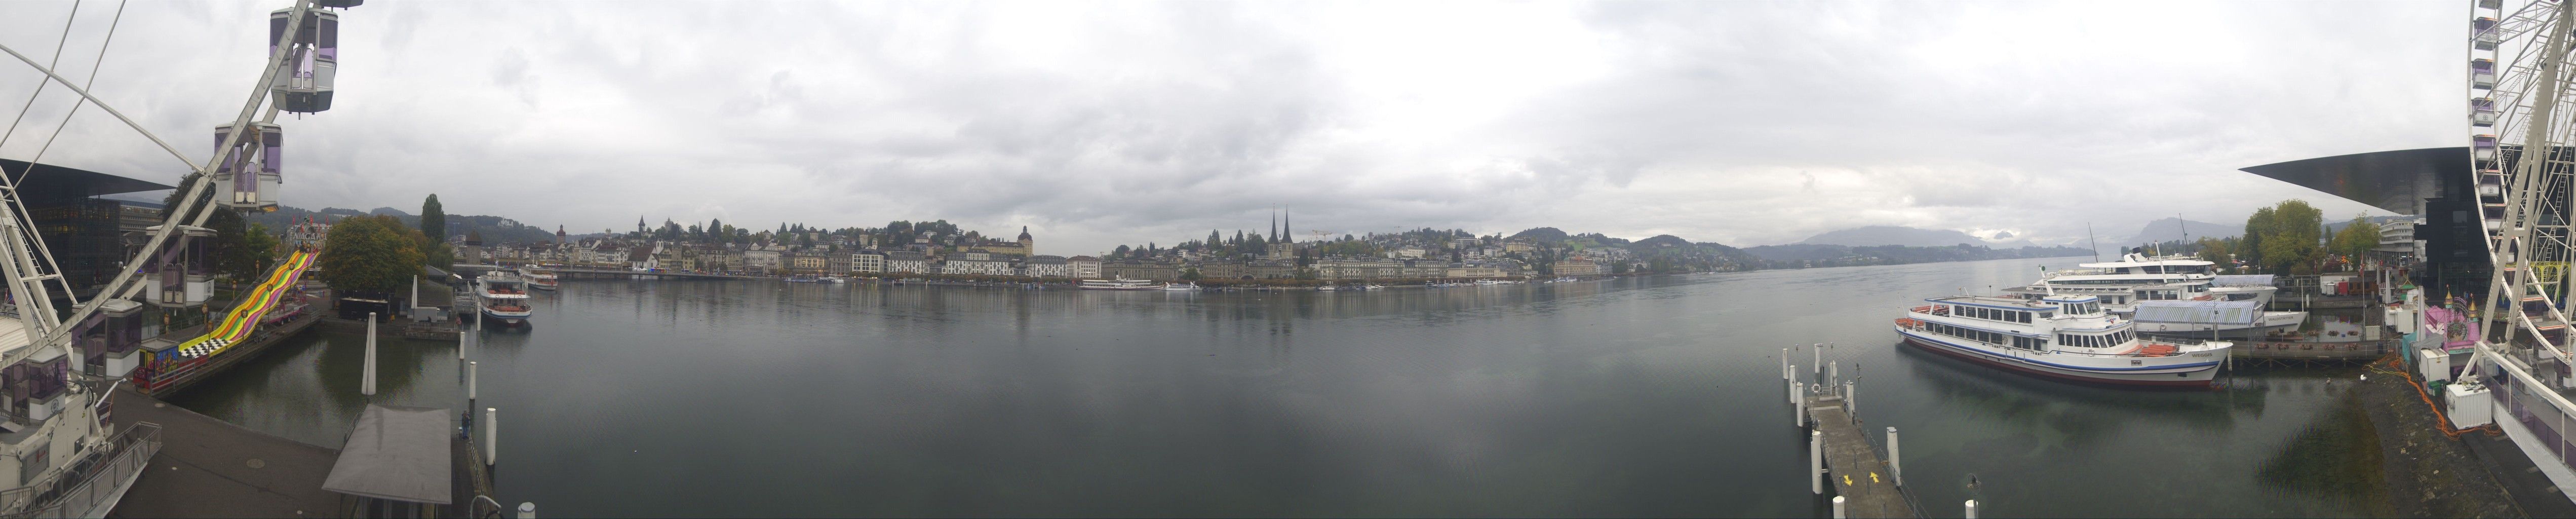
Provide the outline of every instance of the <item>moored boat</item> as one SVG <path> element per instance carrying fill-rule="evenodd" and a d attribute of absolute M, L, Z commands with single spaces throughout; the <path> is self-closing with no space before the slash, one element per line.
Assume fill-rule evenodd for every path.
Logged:
<path fill-rule="evenodd" d="M 559 283 L 559 276 L 552 270 L 539 267 L 521 267 L 517 271 L 522 278 L 526 280 L 528 286 L 538 290 L 554 291 L 558 289 Z"/>
<path fill-rule="evenodd" d="M 1117 279 L 1088 279 L 1080 280 L 1077 288 L 1085 290 L 1125 290 L 1130 291 L 1153 290 L 1160 290 L 1164 288 L 1165 284 L 1147 280 L 1132 280 L 1119 278 Z"/>
<path fill-rule="evenodd" d="M 474 293 L 481 313 L 486 317 L 510 326 L 526 324 L 532 313 L 528 304 L 529 297 L 524 280 L 507 271 L 494 271 L 476 279 L 474 286 Z"/>
<path fill-rule="evenodd" d="M 2141 338 L 2136 335 L 2133 322 L 2115 317 L 2103 310 L 2100 298 L 2090 295 L 2050 295 L 2037 300 L 2009 297 L 1955 296 L 1925 299 L 1932 304 L 1911 308 L 1905 317 L 1895 320 L 1895 329 L 1905 343 L 1918 348 L 2016 372 L 2055 379 L 2123 385 L 2209 386 L 2233 343 Z"/>
<path fill-rule="evenodd" d="M 1202 287 L 1193 283 L 1175 283 L 1163 286 L 1160 290 L 1179 292 L 1192 292 L 1203 291 Z"/>

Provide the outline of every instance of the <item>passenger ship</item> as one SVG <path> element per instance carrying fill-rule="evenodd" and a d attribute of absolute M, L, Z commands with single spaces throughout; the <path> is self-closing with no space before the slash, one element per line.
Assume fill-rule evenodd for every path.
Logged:
<path fill-rule="evenodd" d="M 525 281 L 506 271 L 494 271 L 476 279 L 474 291 L 480 311 L 485 317 L 500 321 L 505 325 L 524 325 L 532 314 L 528 302 L 529 298 Z"/>
<path fill-rule="evenodd" d="M 2047 272 L 2034 284 L 2005 288 L 2005 292 L 2034 302 L 2050 295 L 2092 295 L 2101 299 L 2103 309 L 2116 317 L 2136 321 L 2141 333 L 2204 336 L 2213 332 L 2230 337 L 2257 337 L 2269 331 L 2293 329 L 2306 320 L 2307 311 L 2265 311 L 2277 291 L 2268 275 L 2216 275 L 2213 262 L 2175 254 L 2150 258 L 2134 250 L 2117 261 L 2078 264 L 2080 268 Z"/>
<path fill-rule="evenodd" d="M 1905 342 L 1923 349 L 2021 373 L 2066 380 L 2127 385 L 2210 386 L 2232 344 L 2227 342 L 2203 342 L 2139 338 L 2134 334 L 2133 323 L 2106 313 L 2098 297 L 2087 295 L 2049 295 L 2037 300 L 2008 297 L 1957 296 L 1926 299 L 1932 304 L 1912 308 L 1905 318 L 1895 319 L 1895 329 Z"/>
<path fill-rule="evenodd" d="M 1155 290 L 1161 290 L 1167 285 L 1148 280 L 1132 280 L 1121 278 L 1112 280 L 1089 279 L 1080 280 L 1077 288 L 1085 290 L 1125 290 L 1132 291 Z"/>
<path fill-rule="evenodd" d="M 521 267 L 517 271 L 520 276 L 525 279 L 527 284 L 534 289 L 551 291 L 559 289 L 559 276 L 551 270 L 539 267 Z"/>

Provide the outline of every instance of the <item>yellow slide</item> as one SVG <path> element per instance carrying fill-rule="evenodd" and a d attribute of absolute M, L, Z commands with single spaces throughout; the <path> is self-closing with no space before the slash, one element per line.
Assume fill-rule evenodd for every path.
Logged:
<path fill-rule="evenodd" d="M 183 356 L 190 358 L 211 356 L 248 337 L 255 329 L 260 317 L 276 307 L 284 294 L 298 282 L 302 273 L 315 262 L 315 254 L 298 250 L 284 261 L 268 279 L 243 297 L 242 301 L 211 332 L 181 344 L 180 351 Z"/>

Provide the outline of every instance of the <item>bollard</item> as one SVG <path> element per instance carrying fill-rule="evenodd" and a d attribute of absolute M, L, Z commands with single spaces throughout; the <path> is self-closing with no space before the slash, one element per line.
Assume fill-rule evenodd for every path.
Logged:
<path fill-rule="evenodd" d="M 1811 431 L 1810 449 L 1811 453 L 1811 492 L 1816 495 L 1822 495 L 1824 488 L 1826 474 L 1824 470 L 1821 431 Z"/>
<path fill-rule="evenodd" d="M 1845 381 L 1842 386 L 1843 390 L 1843 406 L 1847 415 L 1853 417 L 1857 420 L 1856 402 L 1853 398 L 1856 392 L 1856 387 L 1851 381 Z"/>
<path fill-rule="evenodd" d="M 468 369 L 467 386 L 469 402 L 469 408 L 472 401 L 478 399 L 479 365 L 479 361 L 468 361 Z"/>
<path fill-rule="evenodd" d="M 1802 428 L 1807 427 L 1808 422 L 1806 405 L 1803 398 L 1793 400 L 1794 415 L 1796 420 L 1795 426 Z M 1793 396 L 1797 392 L 1793 389 Z"/>
<path fill-rule="evenodd" d="M 1790 380 L 1792 372 L 1787 360 L 1789 352 L 1789 348 L 1783 348 L 1780 358 L 1782 376 L 1784 380 Z"/>
<path fill-rule="evenodd" d="M 1795 403 L 1797 400 L 1795 381 L 1790 381 L 1785 384 L 1785 387 L 1789 403 Z"/>
<path fill-rule="evenodd" d="M 1812 359 L 1811 365 L 1815 367 L 1818 374 L 1822 374 L 1825 364 L 1821 356 L 1822 344 L 1814 344 L 1810 348 Z"/>
<path fill-rule="evenodd" d="M 1965 501 L 1965 519 L 1977 519 L 1977 501 L 1973 499 Z"/>
<path fill-rule="evenodd" d="M 1835 519 L 1843 519 L 1847 518 L 1846 509 L 1846 500 L 1844 496 L 1835 496 L 1831 499 L 1832 509 L 1832 517 Z"/>
<path fill-rule="evenodd" d="M 1889 454 L 1889 460 L 1891 475 L 1896 486 L 1903 487 L 1902 475 L 1901 454 L 1899 448 L 1899 437 L 1897 427 L 1887 427 L 1887 442 Z"/>
<path fill-rule="evenodd" d="M 371 396 L 376 393 L 377 379 L 377 314 L 371 311 L 368 315 L 367 335 L 365 339 L 362 373 L 362 395 Z"/>
<path fill-rule="evenodd" d="M 531 502 L 523 502 L 518 508 L 516 519 L 536 519 L 535 509 L 535 505 Z"/>
<path fill-rule="evenodd" d="M 1826 380 L 1828 385 L 1836 385 L 1840 382 L 1838 364 L 1838 360 L 1828 361 L 1827 379 Z"/>
<path fill-rule="evenodd" d="M 484 434 L 485 446 L 484 451 L 487 466 L 497 465 L 497 408 L 487 408 L 485 410 Z"/>

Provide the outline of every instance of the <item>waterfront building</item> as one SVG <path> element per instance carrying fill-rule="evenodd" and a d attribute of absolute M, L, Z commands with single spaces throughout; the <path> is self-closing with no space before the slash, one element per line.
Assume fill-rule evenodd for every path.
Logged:
<path fill-rule="evenodd" d="M 1065 257 L 1051 255 L 1030 256 L 1024 264 L 1025 276 L 1044 277 L 1062 278 L 1071 277 L 1070 264 Z"/>
<path fill-rule="evenodd" d="M 1294 258 L 1266 258 L 1250 262 L 1247 267 L 1251 276 L 1257 279 L 1293 279 L 1296 275 L 1296 267 Z"/>
<path fill-rule="evenodd" d="M 822 252 L 825 262 L 825 272 L 837 275 L 853 272 L 855 267 L 852 255 L 836 253 L 832 251 Z"/>
<path fill-rule="evenodd" d="M 1113 262 L 1107 262 L 1102 265 L 1103 277 L 1115 279 L 1166 281 L 1177 279 L 1178 271 L 1175 265 L 1169 263 L 1147 262 L 1136 260 L 1122 260 Z"/>
<path fill-rule="evenodd" d="M 1251 279 L 1249 270 L 1243 262 L 1220 258 L 1202 261 L 1196 265 L 1202 279 Z"/>
<path fill-rule="evenodd" d="M 771 245 L 762 245 L 757 247 L 744 251 L 744 270 L 752 273 L 763 274 L 770 273 L 780 268 L 782 251 Z"/>
<path fill-rule="evenodd" d="M 994 275 L 1001 276 L 1016 275 L 1015 271 L 1009 261 L 1002 259 L 992 259 L 989 254 L 979 253 L 966 253 L 959 256 L 950 258 L 941 265 L 939 273 L 946 274 Z"/>
<path fill-rule="evenodd" d="M 874 251 L 862 251 L 850 255 L 851 272 L 870 273 L 882 273 L 887 271 L 887 258 L 885 254 Z M 869 241 L 873 240 L 872 236 Z"/>
<path fill-rule="evenodd" d="M 787 261 L 787 267 L 791 272 L 799 274 L 821 274 L 827 272 L 830 263 L 824 254 L 812 251 L 806 251 L 794 254 L 791 259 Z"/>
<path fill-rule="evenodd" d="M 1455 264 L 1447 269 L 1446 276 L 1454 278 L 1487 278 L 1504 277 L 1505 273 L 1501 267 L 1488 263 L 1474 262 Z"/>
<path fill-rule="evenodd" d="M 1597 276 L 1603 273 L 1602 267 L 1597 263 L 1588 259 L 1578 258 L 1573 258 L 1556 262 L 1553 267 L 1554 273 L 1559 276 Z"/>
<path fill-rule="evenodd" d="M 892 273 L 925 274 L 934 272 L 931 268 L 927 255 L 918 251 L 903 250 L 905 251 L 890 251 L 885 254 L 885 272 Z"/>
<path fill-rule="evenodd" d="M 1084 279 L 1101 278 L 1103 273 L 1102 260 L 1089 256 L 1074 256 L 1067 259 L 1067 268 L 1069 272 L 1069 277 Z"/>

